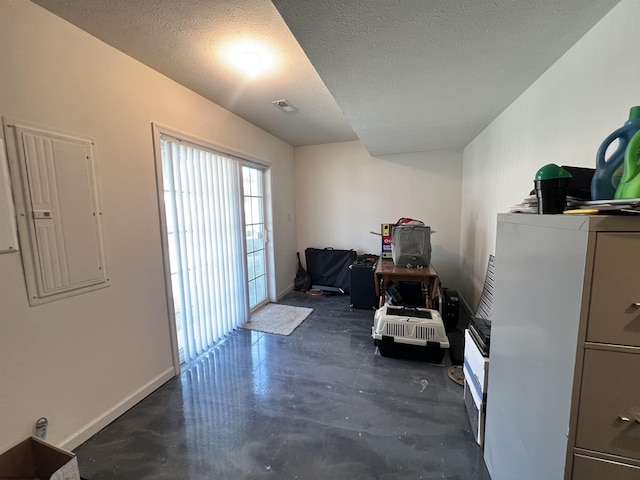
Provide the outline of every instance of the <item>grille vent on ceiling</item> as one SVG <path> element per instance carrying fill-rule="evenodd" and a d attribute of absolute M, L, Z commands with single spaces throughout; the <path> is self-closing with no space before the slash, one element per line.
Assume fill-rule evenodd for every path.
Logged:
<path fill-rule="evenodd" d="M 286 113 L 294 113 L 298 111 L 296 107 L 294 107 L 291 103 L 284 99 L 280 100 L 274 101 L 271 103 L 281 110 Z"/>

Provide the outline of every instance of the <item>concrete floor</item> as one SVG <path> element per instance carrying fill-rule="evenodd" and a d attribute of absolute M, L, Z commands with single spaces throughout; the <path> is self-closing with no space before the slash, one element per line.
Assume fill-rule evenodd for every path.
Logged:
<path fill-rule="evenodd" d="M 490 480 L 479 445 L 474 442 L 463 402 L 463 388 L 447 378 L 448 355 L 442 365 L 381 357 L 370 339 L 373 311 L 349 309 L 349 296 L 313 297 L 293 291 L 279 303 L 313 307 L 314 311 L 291 336 L 281 336 L 240 329 L 228 336 L 222 343 L 103 430 L 76 449 L 81 475 L 88 480 L 117 479 L 378 479 L 459 479 Z"/>

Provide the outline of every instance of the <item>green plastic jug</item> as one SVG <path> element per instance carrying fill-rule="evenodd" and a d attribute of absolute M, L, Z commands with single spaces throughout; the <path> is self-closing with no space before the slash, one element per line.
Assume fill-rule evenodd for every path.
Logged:
<path fill-rule="evenodd" d="M 596 157 L 596 169 L 592 178 L 591 191 L 592 200 L 605 200 L 614 198 L 620 179 L 624 161 L 624 155 L 630 141 L 634 134 L 640 130 L 640 106 L 635 106 L 630 109 L 629 115 L 629 119 L 622 127 L 617 129 L 606 138 L 599 148 Z M 607 156 L 609 146 L 617 141 L 615 151 Z"/>
<path fill-rule="evenodd" d="M 640 132 L 637 132 L 631 139 L 625 151 L 623 174 L 615 193 L 615 199 L 631 199 L 640 198 Z"/>

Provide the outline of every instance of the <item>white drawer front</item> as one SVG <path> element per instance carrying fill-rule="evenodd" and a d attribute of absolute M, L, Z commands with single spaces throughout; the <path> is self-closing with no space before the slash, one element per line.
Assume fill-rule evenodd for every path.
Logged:
<path fill-rule="evenodd" d="M 489 358 L 484 357 L 476 345 L 468 329 L 465 329 L 464 365 L 465 378 L 480 392 L 484 399 L 486 395 L 488 380 Z"/>

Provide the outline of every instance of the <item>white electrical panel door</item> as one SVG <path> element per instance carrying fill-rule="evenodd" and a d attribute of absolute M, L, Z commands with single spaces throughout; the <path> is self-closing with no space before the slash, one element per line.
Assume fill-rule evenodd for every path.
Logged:
<path fill-rule="evenodd" d="M 4 140 L 0 138 L 0 253 L 18 252 L 18 244 L 16 231 L 15 214 L 14 206 L 12 197 L 10 180 L 5 152 Z"/>
<path fill-rule="evenodd" d="M 30 304 L 37 304 L 103 287 L 108 285 L 104 251 L 102 213 L 99 207 L 95 162 L 95 144 L 90 138 L 63 134 L 5 121 L 5 129 L 13 135 L 7 135 L 7 142 L 14 145 L 8 150 L 14 187 L 21 189 L 20 201 L 16 201 L 19 235 L 29 239 L 30 248 L 23 247 L 23 259 Z"/>

